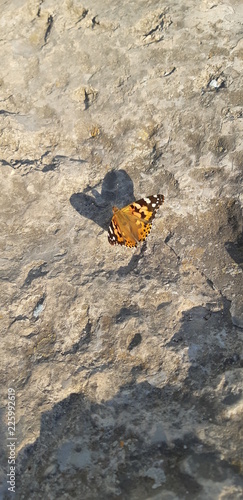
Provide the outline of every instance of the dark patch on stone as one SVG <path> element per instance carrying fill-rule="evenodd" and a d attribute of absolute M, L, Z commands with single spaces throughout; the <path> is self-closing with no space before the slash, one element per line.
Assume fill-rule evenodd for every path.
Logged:
<path fill-rule="evenodd" d="M 241 391 L 240 393 L 236 394 L 231 393 L 225 397 L 222 401 L 222 403 L 228 406 L 230 406 L 236 404 L 240 399 L 241 401 L 242 393 Z"/>
<path fill-rule="evenodd" d="M 173 233 L 169 233 L 167 237 L 165 239 L 165 243 L 167 244 L 173 236 L 174 234 Z"/>
<path fill-rule="evenodd" d="M 24 315 L 18 315 L 10 324 L 10 326 L 14 324 L 15 322 L 19 321 L 23 321 L 28 319 L 28 317 Z"/>
<path fill-rule="evenodd" d="M 239 235 L 236 241 L 237 242 L 231 242 L 229 241 L 225 243 L 225 247 L 227 251 L 233 260 L 242 268 L 243 268 L 243 233 Z"/>
<path fill-rule="evenodd" d="M 33 280 L 37 279 L 46 275 L 49 272 L 46 270 L 44 270 L 45 265 L 46 267 L 46 262 L 45 264 L 41 264 L 39 267 L 31 269 L 28 274 L 23 286 L 29 286 Z"/>
<path fill-rule="evenodd" d="M 138 307 L 134 306 L 132 306 L 128 308 L 126 307 L 121 308 L 115 319 L 115 322 L 118 323 L 122 323 L 127 320 L 127 318 L 131 317 L 136 317 L 139 315 L 139 311 Z"/>
<path fill-rule="evenodd" d="M 73 345 L 71 349 L 62 353 L 63 356 L 72 354 L 72 355 L 77 353 L 82 347 L 89 344 L 91 340 L 91 334 L 92 324 L 90 320 L 89 319 L 85 327 L 82 332 L 80 340 Z"/>
<path fill-rule="evenodd" d="M 54 161 L 54 162 L 44 166 L 42 170 L 43 173 L 50 171 L 54 171 L 59 165 L 59 163 Z"/>
<path fill-rule="evenodd" d="M 134 348 L 138 346 L 141 342 L 142 341 L 142 337 L 140 333 L 137 333 L 133 338 L 130 343 L 128 347 L 129 352 L 130 351 Z"/>
<path fill-rule="evenodd" d="M 45 33 L 44 40 L 45 44 L 47 42 L 47 38 L 49 37 L 53 24 L 53 16 L 51 15 L 48 16 L 47 24 L 47 28 Z"/>
<path fill-rule="evenodd" d="M 158 311 L 166 307 L 171 304 L 171 301 L 167 301 L 169 302 L 164 302 L 160 303 L 157 307 L 157 311 Z"/>

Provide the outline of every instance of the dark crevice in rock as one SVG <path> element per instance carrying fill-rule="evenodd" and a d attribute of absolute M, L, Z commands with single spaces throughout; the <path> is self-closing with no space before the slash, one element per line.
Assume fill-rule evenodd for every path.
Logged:
<path fill-rule="evenodd" d="M 225 244 L 225 247 L 231 258 L 243 269 L 243 233 L 238 236 L 236 242 L 227 241 Z"/>
<path fill-rule="evenodd" d="M 137 255 L 133 255 L 128 265 L 126 266 L 120 266 L 120 267 L 117 271 L 118 276 L 125 276 L 131 273 L 131 272 L 135 272 L 140 260 L 142 259 L 146 250 L 147 246 L 147 242 L 145 241 L 142 245 L 140 251 L 141 252 Z"/>
<path fill-rule="evenodd" d="M 37 279 L 46 275 L 49 271 L 44 269 L 47 264 L 46 261 L 43 265 L 42 263 L 39 267 L 36 267 L 30 270 L 24 283 L 22 286 L 29 286 L 32 282 L 33 280 Z"/>
<path fill-rule="evenodd" d="M 136 333 L 138 334 L 135 334 L 129 345 L 127 349 L 129 350 L 127 351 L 130 351 L 136 347 L 141 343 L 142 339 L 142 337 L 140 333 Z"/>
<path fill-rule="evenodd" d="M 136 306 L 132 306 L 128 307 L 122 307 L 117 315 L 115 319 L 115 323 L 122 323 L 131 317 L 138 317 L 140 313 L 140 311 L 138 307 Z"/>
<path fill-rule="evenodd" d="M 28 317 L 24 315 L 18 315 L 10 324 L 9 326 L 12 326 L 15 322 L 19 321 L 23 321 L 28 320 Z"/>
<path fill-rule="evenodd" d="M 53 17 L 54 16 L 50 15 L 48 17 L 47 23 L 47 27 L 44 38 L 44 42 L 46 43 L 51 31 L 53 24 Z"/>
<path fill-rule="evenodd" d="M 61 352 L 62 356 L 64 356 L 72 354 L 72 355 L 78 353 L 76 352 L 80 351 L 83 346 L 87 346 L 90 343 L 91 339 L 91 334 L 92 324 L 90 320 L 89 319 L 84 329 L 83 330 L 79 341 L 74 344 L 71 349 L 68 350 L 62 353 Z"/>
<path fill-rule="evenodd" d="M 92 29 L 94 29 L 96 25 L 100 25 L 100 22 L 97 20 L 96 19 L 98 16 L 97 15 L 93 17 L 92 20 L 92 27 L 91 25 Z"/>
<path fill-rule="evenodd" d="M 1 114 L 6 115 L 16 115 L 19 113 L 13 112 L 12 112 L 5 110 L 1 109 L 0 112 L 0 116 Z"/>
<path fill-rule="evenodd" d="M 42 170 L 43 173 L 50 171 L 54 171 L 59 166 L 59 162 L 58 162 L 54 160 L 53 162 L 49 164 L 44 166 Z"/>

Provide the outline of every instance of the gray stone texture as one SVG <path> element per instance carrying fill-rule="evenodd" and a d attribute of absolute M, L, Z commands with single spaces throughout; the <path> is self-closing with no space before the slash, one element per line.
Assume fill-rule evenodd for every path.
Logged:
<path fill-rule="evenodd" d="M 1 421 L 0 496 L 4 499 L 14 498 L 7 489 L 8 455 L 7 397 L 9 386 L 16 391 L 16 499 L 146 500 L 225 499 L 243 499 L 243 395 L 242 343 L 243 337 L 243 239 L 242 235 L 243 123 L 243 38 L 242 33 L 243 5 L 240 0 L 172 0 L 166 3 L 154 0 L 121 1 L 113 0 L 92 1 L 15 0 L 0 2 L 0 54 L 1 262 Z M 108 245 L 107 231 L 114 204 L 121 207 L 140 197 L 163 193 L 166 201 L 159 210 L 149 238 L 136 249 Z"/>

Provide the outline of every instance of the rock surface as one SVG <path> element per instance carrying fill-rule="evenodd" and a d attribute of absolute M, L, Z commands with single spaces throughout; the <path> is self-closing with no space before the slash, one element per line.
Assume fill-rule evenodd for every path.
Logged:
<path fill-rule="evenodd" d="M 239 0 L 215 1 L 173 0 L 167 4 L 154 0 L 137 2 L 68 0 L 58 3 L 51 0 L 17 0 L 13 2 L 1 2 L 1 112 L 1 294 L 2 298 L 1 329 L 1 497 L 12 498 L 7 485 L 8 461 L 8 388 L 14 388 L 16 396 L 16 499 L 104 499 L 108 500 L 241 499 L 243 494 L 242 420 L 243 254 L 242 219 L 243 116 L 242 103 L 243 46 L 242 29 L 243 7 Z M 121 207 L 138 198 L 157 193 L 164 193 L 165 199 L 148 240 L 136 250 L 108 245 L 107 232 L 113 203 Z"/>

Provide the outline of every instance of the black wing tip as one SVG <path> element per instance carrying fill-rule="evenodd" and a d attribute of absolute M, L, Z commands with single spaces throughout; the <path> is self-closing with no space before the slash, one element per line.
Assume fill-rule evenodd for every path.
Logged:
<path fill-rule="evenodd" d="M 154 196 L 158 199 L 158 200 L 160 203 L 161 204 L 164 202 L 165 198 L 163 194 L 158 194 Z"/>

